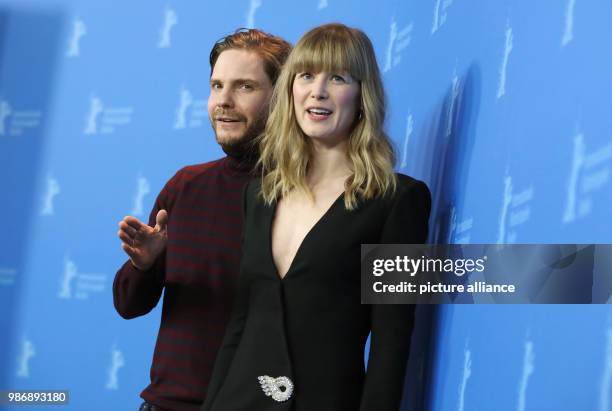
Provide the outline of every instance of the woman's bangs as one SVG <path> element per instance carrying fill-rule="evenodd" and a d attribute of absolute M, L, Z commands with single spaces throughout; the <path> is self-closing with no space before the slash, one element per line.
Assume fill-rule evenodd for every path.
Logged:
<path fill-rule="evenodd" d="M 361 80 L 361 71 L 356 59 L 357 53 L 351 46 L 351 42 L 347 39 L 336 36 L 322 35 L 324 36 L 314 36 L 307 38 L 293 50 L 291 62 L 291 71 L 295 73 L 306 72 L 311 72 L 315 73 L 322 72 L 332 73 L 347 72 L 354 78 Z"/>

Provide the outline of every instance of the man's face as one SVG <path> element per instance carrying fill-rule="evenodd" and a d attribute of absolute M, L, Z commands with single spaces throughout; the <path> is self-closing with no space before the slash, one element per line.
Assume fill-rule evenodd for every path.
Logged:
<path fill-rule="evenodd" d="M 267 115 L 268 105 L 272 92 L 273 87 L 264 69 L 263 60 L 254 52 L 243 50 L 230 49 L 222 52 L 219 56 L 214 67 L 210 81 L 210 93 L 208 101 L 208 112 L 217 140 L 227 154 L 231 154 L 241 150 L 246 142 L 257 136 L 264 128 Z"/>

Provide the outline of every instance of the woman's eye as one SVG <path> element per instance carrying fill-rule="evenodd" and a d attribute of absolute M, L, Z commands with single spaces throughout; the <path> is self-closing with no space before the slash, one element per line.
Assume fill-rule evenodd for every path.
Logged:
<path fill-rule="evenodd" d="M 308 80 L 312 78 L 312 74 L 307 72 L 303 73 L 302 72 L 299 76 L 299 78 L 303 79 Z"/>
<path fill-rule="evenodd" d="M 340 82 L 345 82 L 345 81 L 344 77 L 343 77 L 339 75 L 332 75 L 332 77 L 331 77 L 333 81 Z"/>

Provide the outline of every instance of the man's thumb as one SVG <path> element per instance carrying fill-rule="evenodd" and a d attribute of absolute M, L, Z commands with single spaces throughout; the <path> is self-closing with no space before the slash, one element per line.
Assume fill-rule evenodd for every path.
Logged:
<path fill-rule="evenodd" d="M 161 231 L 165 231 L 168 219 L 168 215 L 166 211 L 167 210 L 159 210 L 156 216 L 156 228 L 155 226 L 156 231 L 160 232 Z"/>

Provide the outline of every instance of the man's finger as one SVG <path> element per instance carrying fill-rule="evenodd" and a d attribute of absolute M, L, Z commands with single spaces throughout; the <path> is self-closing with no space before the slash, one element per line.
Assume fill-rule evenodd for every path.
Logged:
<path fill-rule="evenodd" d="M 128 235 L 125 231 L 119 230 L 117 234 L 118 234 L 119 239 L 124 243 L 128 244 L 133 245 L 134 239 L 134 237 Z"/>
<path fill-rule="evenodd" d="M 120 230 L 126 232 L 126 234 L 130 236 L 134 236 L 136 235 L 138 231 L 134 228 L 129 225 L 124 221 L 122 220 L 119 224 L 119 226 Z"/>
<path fill-rule="evenodd" d="M 123 242 L 122 242 L 121 246 L 124 251 L 132 259 L 136 257 L 137 255 L 136 251 L 130 246 L 127 243 Z"/>
<path fill-rule="evenodd" d="M 167 210 L 159 210 L 159 211 L 156 216 L 156 225 L 155 229 L 158 231 L 162 231 L 166 229 L 166 227 L 168 220 L 168 215 L 166 211 Z"/>
<path fill-rule="evenodd" d="M 125 222 L 131 227 L 138 231 L 139 230 L 144 226 L 148 226 L 146 224 L 134 217 L 130 216 L 126 216 L 123 220 Z"/>

